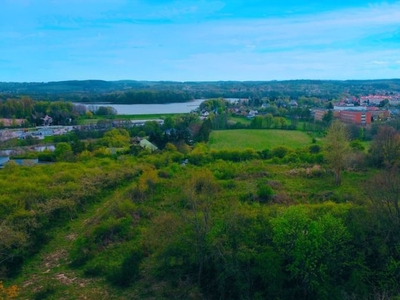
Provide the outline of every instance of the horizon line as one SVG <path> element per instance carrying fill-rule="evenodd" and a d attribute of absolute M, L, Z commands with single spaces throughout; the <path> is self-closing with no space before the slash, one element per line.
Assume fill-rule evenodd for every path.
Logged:
<path fill-rule="evenodd" d="M 65 80 L 45 81 L 0 81 L 1 84 L 12 84 L 19 83 L 17 84 L 28 83 L 33 84 L 35 83 L 40 84 L 44 84 L 64 82 L 81 82 L 90 81 L 113 82 L 129 81 L 136 82 L 161 82 L 184 83 L 194 83 L 192 82 L 201 83 L 226 82 L 276 82 L 299 81 L 334 81 L 338 82 L 353 81 L 381 81 L 400 80 L 400 77 L 396 78 L 384 78 L 362 79 L 309 79 L 305 78 L 301 79 L 282 79 L 276 80 L 272 79 L 268 80 L 224 80 L 223 79 L 219 80 L 192 80 L 188 81 L 170 80 L 150 80 L 142 79 L 144 80 L 132 79 L 120 79 L 116 80 L 94 79 L 69 79 Z"/>

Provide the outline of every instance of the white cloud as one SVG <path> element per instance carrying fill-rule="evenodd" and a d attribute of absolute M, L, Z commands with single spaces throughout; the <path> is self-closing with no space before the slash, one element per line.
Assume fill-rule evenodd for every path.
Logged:
<path fill-rule="evenodd" d="M 239 40 L 243 46 L 250 44 L 255 44 L 262 47 L 273 48 L 324 45 L 340 47 L 340 43 L 348 42 L 353 44 L 355 39 L 360 40 L 372 35 L 386 32 L 397 29 L 400 24 L 400 2 L 392 5 L 387 5 L 375 6 L 362 9 L 349 9 L 313 15 L 268 19 L 262 20 L 258 19 L 254 20 L 230 20 L 216 21 L 197 26 L 197 30 L 205 32 L 205 41 L 211 44 L 222 45 L 224 44 L 236 46 Z"/>
<path fill-rule="evenodd" d="M 307 79 L 352 79 L 389 78 L 398 77 L 398 71 L 390 69 L 390 66 L 385 64 L 371 64 L 374 57 L 381 57 L 388 61 L 393 61 L 393 58 L 399 58 L 398 51 L 376 51 L 369 53 L 358 53 L 350 51 L 338 50 L 331 50 L 329 51 L 318 51 L 314 52 L 300 51 L 289 51 L 276 53 L 272 55 L 267 53 L 250 53 L 227 52 L 218 54 L 216 53 L 205 53 L 193 55 L 186 59 L 170 61 L 168 64 L 175 67 L 176 74 L 186 74 L 181 78 L 175 78 L 178 80 L 219 80 L 223 78 L 227 80 L 262 80 Z"/>

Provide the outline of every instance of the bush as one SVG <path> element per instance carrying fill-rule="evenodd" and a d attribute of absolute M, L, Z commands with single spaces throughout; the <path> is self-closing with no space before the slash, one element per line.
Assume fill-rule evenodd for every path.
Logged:
<path fill-rule="evenodd" d="M 290 151 L 287 147 L 281 146 L 272 149 L 271 154 L 271 158 L 276 157 L 281 159 L 285 157 Z"/>
<path fill-rule="evenodd" d="M 271 158 L 271 150 L 269 149 L 265 149 L 259 152 L 259 154 L 260 158 L 263 159 L 267 159 Z"/>
<path fill-rule="evenodd" d="M 107 280 L 114 284 L 122 287 L 127 286 L 132 283 L 139 278 L 140 274 L 140 264 L 143 257 L 142 251 L 138 248 L 132 250 L 130 254 L 124 259 L 120 267 L 114 270 L 107 276 Z"/>
<path fill-rule="evenodd" d="M 350 147 L 353 149 L 351 150 L 358 151 L 364 151 L 365 149 L 364 145 L 358 140 L 354 140 L 350 142 Z"/>
<path fill-rule="evenodd" d="M 226 162 L 221 160 L 218 160 L 218 161 L 214 163 L 212 167 L 213 169 L 213 173 L 216 178 L 222 180 L 233 179 L 235 176 L 237 172 L 237 168 L 235 164 L 230 162 Z"/>
<path fill-rule="evenodd" d="M 38 156 L 38 160 L 44 162 L 53 162 L 57 159 L 56 158 L 54 154 L 55 153 L 45 150 L 47 151 L 40 152 Z"/>
<path fill-rule="evenodd" d="M 321 150 L 321 146 L 314 144 L 315 145 L 311 145 L 309 148 L 309 152 L 312 154 L 316 154 L 320 152 Z"/>
<path fill-rule="evenodd" d="M 257 195 L 260 202 L 269 202 L 272 198 L 274 194 L 273 190 L 269 185 L 265 184 L 258 186 Z"/>

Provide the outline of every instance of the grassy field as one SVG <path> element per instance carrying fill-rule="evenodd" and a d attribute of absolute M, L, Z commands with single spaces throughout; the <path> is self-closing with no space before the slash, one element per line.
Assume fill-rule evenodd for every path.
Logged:
<path fill-rule="evenodd" d="M 251 148 L 257 150 L 262 150 L 267 148 L 271 149 L 278 146 L 286 146 L 290 148 L 301 148 L 311 144 L 311 137 L 304 132 L 298 131 L 276 130 L 226 130 L 222 131 L 213 131 L 210 136 L 209 146 L 213 149 L 221 150 L 224 149 L 242 149 Z"/>

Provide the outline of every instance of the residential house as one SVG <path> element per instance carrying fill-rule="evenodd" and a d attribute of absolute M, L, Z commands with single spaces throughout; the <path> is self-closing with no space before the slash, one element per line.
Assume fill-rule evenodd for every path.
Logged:
<path fill-rule="evenodd" d="M 258 111 L 256 110 L 250 110 L 247 116 L 248 119 L 251 119 L 255 117 L 256 115 L 257 117 Z"/>

